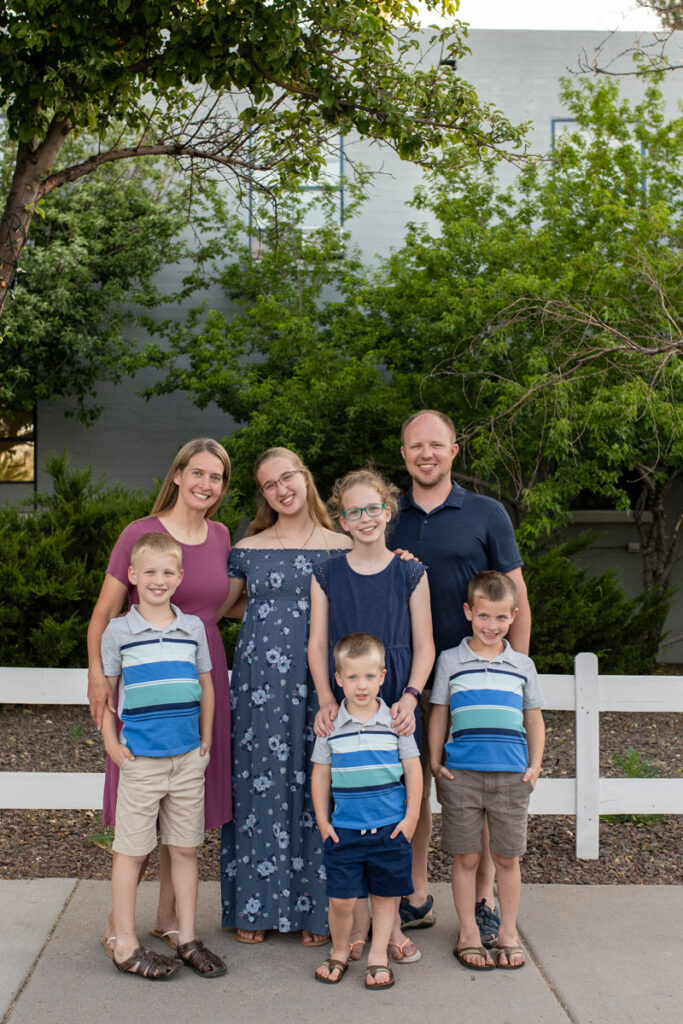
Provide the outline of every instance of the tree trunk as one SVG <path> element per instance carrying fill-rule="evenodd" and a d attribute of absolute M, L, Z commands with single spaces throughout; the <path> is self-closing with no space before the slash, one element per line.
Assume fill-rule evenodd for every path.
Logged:
<path fill-rule="evenodd" d="M 37 204 L 43 196 L 45 183 L 71 127 L 70 122 L 53 120 L 44 141 L 36 146 L 30 143 L 18 143 L 16 163 L 11 186 L 0 224 L 0 316 L 3 310 L 9 294 L 15 283 L 19 259 L 27 239 L 30 226 Z"/>
<path fill-rule="evenodd" d="M 634 507 L 634 520 L 638 530 L 642 553 L 644 590 L 653 589 L 663 593 L 670 586 L 673 569 L 678 560 L 680 540 L 683 527 L 683 512 L 679 511 L 674 514 L 674 523 L 669 525 L 666 509 L 666 500 L 681 472 L 675 470 L 664 483 L 659 483 L 654 480 L 652 474 L 639 467 L 643 473 L 641 491 Z M 651 518 L 643 514 L 649 511 Z"/>

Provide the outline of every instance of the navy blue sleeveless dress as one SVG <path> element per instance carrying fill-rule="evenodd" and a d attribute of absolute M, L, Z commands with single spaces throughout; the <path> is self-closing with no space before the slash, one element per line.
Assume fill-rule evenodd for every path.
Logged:
<path fill-rule="evenodd" d="M 380 638 L 385 645 L 387 673 L 379 695 L 390 706 L 399 699 L 409 679 L 412 661 L 410 597 L 427 569 L 420 563 L 394 557 L 385 569 L 372 575 L 364 575 L 352 570 L 344 553 L 314 567 L 313 574 L 329 601 L 330 680 L 335 698 L 340 701 L 344 694 L 335 682 L 333 655 L 333 647 L 339 639 L 352 632 L 367 632 Z M 416 725 L 415 740 L 421 745 L 419 716 L 416 708 Z"/>

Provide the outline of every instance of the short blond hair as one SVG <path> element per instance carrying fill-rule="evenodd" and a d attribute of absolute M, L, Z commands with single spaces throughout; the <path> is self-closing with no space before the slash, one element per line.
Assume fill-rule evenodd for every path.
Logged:
<path fill-rule="evenodd" d="M 385 669 L 385 648 L 383 642 L 377 637 L 369 633 L 355 632 L 342 637 L 336 644 L 333 651 L 335 670 L 341 672 L 344 659 L 364 657 L 375 657 L 381 669 Z"/>
<path fill-rule="evenodd" d="M 517 607 L 518 594 L 516 585 L 509 575 L 493 570 L 487 570 L 477 574 L 469 581 L 467 595 L 467 604 L 472 608 L 476 597 L 480 596 L 487 600 L 496 602 L 510 600 L 512 609 Z"/>
<path fill-rule="evenodd" d="M 147 553 L 152 553 L 176 557 L 179 569 L 182 568 L 182 549 L 180 543 L 167 533 L 149 532 L 141 536 L 134 545 L 130 557 L 130 563 L 133 568 L 141 556 Z"/>

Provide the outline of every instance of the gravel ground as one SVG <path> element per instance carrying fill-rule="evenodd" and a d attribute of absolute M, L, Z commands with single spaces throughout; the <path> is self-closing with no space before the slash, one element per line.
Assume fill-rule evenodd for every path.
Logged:
<path fill-rule="evenodd" d="M 574 820 L 567 816 L 532 816 L 529 825 L 529 849 L 521 865 L 524 882 L 587 884 L 678 884 L 683 877 L 683 817 L 670 815 L 646 823 L 601 821 L 599 860 L 578 862 L 574 856 Z M 0 810 L 0 878 L 69 877 L 107 879 L 110 873 L 110 853 L 98 846 L 100 811 L 22 811 Z M 103 771 L 102 743 L 85 707 L 0 705 L 0 771 Z M 608 777 L 623 774 L 611 759 L 632 749 L 661 777 L 681 777 L 683 766 L 679 714 L 629 714 L 606 713 L 601 716 L 601 774 Z M 574 717 L 571 712 L 545 712 L 547 737 L 544 775 L 550 777 L 573 777 Z M 208 833 L 200 854 L 200 877 L 204 880 L 218 879 L 219 832 Z M 439 850 L 440 820 L 436 815 L 430 864 L 433 881 L 448 881 L 451 863 Z M 149 877 L 156 877 L 156 860 L 151 861 Z"/>

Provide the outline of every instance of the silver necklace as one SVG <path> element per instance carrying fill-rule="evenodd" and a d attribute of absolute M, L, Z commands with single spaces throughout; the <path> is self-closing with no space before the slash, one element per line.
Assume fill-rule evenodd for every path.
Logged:
<path fill-rule="evenodd" d="M 312 536 L 316 528 L 316 523 L 314 522 L 312 527 L 310 531 L 303 544 L 299 545 L 294 545 L 294 547 L 288 549 L 295 549 L 297 548 L 304 549 Z M 288 550 L 282 542 L 277 529 L 277 524 L 276 521 L 273 525 L 274 531 L 279 544 L 282 550 Z"/>

